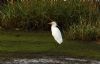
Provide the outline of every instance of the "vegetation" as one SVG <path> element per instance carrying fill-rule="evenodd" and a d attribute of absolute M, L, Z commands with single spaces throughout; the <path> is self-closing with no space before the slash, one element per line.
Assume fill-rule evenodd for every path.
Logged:
<path fill-rule="evenodd" d="M 22 2 L 18 1 L 14 2 L 15 3 L 7 2 L 6 4 L 0 5 L 0 59 L 6 57 L 26 57 L 31 55 L 32 56 L 36 56 L 33 54 L 38 54 L 42 55 L 42 54 L 46 55 L 59 56 L 66 56 L 80 58 L 91 58 L 100 60 L 100 40 L 99 42 L 100 38 L 100 8 L 98 2 L 92 2 L 91 0 L 89 1 L 84 2 L 77 0 L 67 0 L 69 1 L 58 0 L 54 2 L 53 2 L 50 0 L 30 0 L 28 1 L 26 0 Z M 47 32 L 50 30 L 50 26 L 46 23 L 50 22 L 50 20 L 52 20 L 57 21 L 58 25 L 62 28 L 60 29 L 63 30 L 64 34 L 63 39 L 64 37 L 64 41 L 61 45 L 57 47 L 57 44 L 52 37 L 50 32 Z M 87 41 L 80 41 L 82 40 L 89 40 Z M 90 41 L 92 40 L 98 40 L 96 41 Z M 41 37 L 42 35 L 42 39 Z M 99 44 L 96 44 L 97 43 Z"/>
<path fill-rule="evenodd" d="M 75 39 L 88 40 L 95 40 L 99 38 L 100 36 L 100 19 L 99 6 L 98 2 L 86 1 L 88 2 L 82 2 L 78 0 L 70 0 L 68 1 L 58 0 L 54 2 L 53 2 L 49 0 L 28 0 L 30 1 L 26 1 L 20 2 L 18 1 L 12 4 L 13 3 L 8 2 L 8 4 L 4 4 L 3 6 L 0 6 L 0 29 L 3 30 L 16 30 L 25 31 L 27 30 L 29 25 L 28 25 L 31 21 L 32 26 L 29 28 L 32 28 L 33 31 L 48 31 L 49 26 L 46 24 L 51 21 L 48 20 L 48 18 L 49 18 L 55 21 L 57 21 L 62 30 L 64 30 L 66 33 L 66 37 L 71 39 Z M 70 35 L 67 35 L 68 34 Z"/>
<path fill-rule="evenodd" d="M 93 40 L 90 44 L 89 42 L 91 41 L 69 41 L 65 39 L 64 38 L 64 42 L 59 46 L 58 47 L 56 46 L 57 44 L 52 37 L 51 34 L 46 32 L 47 33 L 42 32 L 44 33 L 39 33 L 35 32 L 37 33 L 21 32 L 1 32 L 0 35 L 0 56 L 1 60 L 3 56 L 3 58 L 5 57 L 10 58 L 17 57 L 21 58 L 19 57 L 23 58 L 22 57 L 26 58 L 27 57 L 31 58 L 33 55 L 33 57 L 38 55 L 38 56 L 41 55 L 56 56 L 65 56 L 69 57 L 82 58 L 87 58 L 96 59 L 100 60 L 100 45 L 96 44 L 94 40 L 94 43 Z M 41 37 L 42 35 L 42 39 Z M 34 55 L 36 54 L 37 54 L 37 55 Z"/>

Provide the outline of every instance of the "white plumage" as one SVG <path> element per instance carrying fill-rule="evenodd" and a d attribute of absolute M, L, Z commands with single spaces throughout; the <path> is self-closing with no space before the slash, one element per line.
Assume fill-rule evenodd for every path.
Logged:
<path fill-rule="evenodd" d="M 57 23 L 53 21 L 54 22 L 48 23 L 51 24 L 51 29 L 52 35 L 59 45 L 60 44 L 63 42 L 63 41 L 61 33 L 58 27 L 57 28 Z"/>

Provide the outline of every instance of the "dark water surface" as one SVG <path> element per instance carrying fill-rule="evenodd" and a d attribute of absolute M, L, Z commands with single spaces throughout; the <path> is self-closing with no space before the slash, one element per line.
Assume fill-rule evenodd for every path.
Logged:
<path fill-rule="evenodd" d="M 94 60 L 78 59 L 74 58 L 51 58 L 43 57 L 45 58 L 40 58 L 26 59 L 27 58 L 21 59 L 17 58 L 17 59 L 3 60 L 0 60 L 0 64 L 100 64 L 100 61 Z"/>

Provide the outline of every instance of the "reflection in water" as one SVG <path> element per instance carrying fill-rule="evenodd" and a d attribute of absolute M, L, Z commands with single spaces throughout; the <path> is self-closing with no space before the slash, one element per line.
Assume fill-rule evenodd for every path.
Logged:
<path fill-rule="evenodd" d="M 15 59 L 4 61 L 0 61 L 0 64 L 100 64 L 100 61 L 92 60 L 79 59 L 69 58 L 36 58 L 32 59 Z"/>

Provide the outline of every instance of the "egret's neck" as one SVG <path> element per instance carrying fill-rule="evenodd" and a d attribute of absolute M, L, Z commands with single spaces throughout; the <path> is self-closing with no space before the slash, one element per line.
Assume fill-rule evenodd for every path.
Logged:
<path fill-rule="evenodd" d="M 50 27 L 56 27 L 58 25 L 54 24 Z"/>

